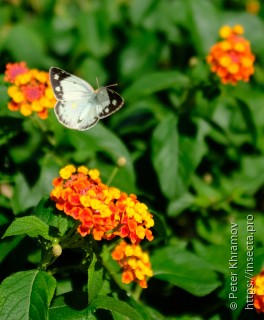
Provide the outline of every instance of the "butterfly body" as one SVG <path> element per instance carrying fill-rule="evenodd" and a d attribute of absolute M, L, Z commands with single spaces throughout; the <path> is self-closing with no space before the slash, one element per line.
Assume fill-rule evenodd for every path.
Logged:
<path fill-rule="evenodd" d="M 108 116 L 120 109 L 123 105 L 124 101 L 121 96 L 114 91 L 106 87 L 102 87 L 96 90 L 94 90 L 92 86 L 82 79 L 58 68 L 52 67 L 50 70 L 50 80 L 54 94 L 56 98 L 57 102 L 54 109 L 57 117 L 60 123 L 69 128 L 79 130 L 81 131 L 86 130 L 94 126 L 99 120 Z"/>

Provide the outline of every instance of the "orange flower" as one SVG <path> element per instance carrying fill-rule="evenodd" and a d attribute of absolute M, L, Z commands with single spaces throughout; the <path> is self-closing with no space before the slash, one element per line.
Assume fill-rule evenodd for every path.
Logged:
<path fill-rule="evenodd" d="M 256 15 L 259 13 L 260 9 L 260 2 L 257 0 L 248 0 L 246 3 L 246 11 L 249 13 Z"/>
<path fill-rule="evenodd" d="M 14 111 L 20 111 L 22 115 L 27 116 L 31 115 L 35 111 L 41 119 L 46 119 L 48 116 L 48 109 L 53 108 L 56 102 L 50 85 L 49 80 L 48 72 L 40 71 L 36 69 L 28 69 L 25 62 L 21 62 L 19 63 L 7 63 L 6 68 L 4 80 L 12 84 L 8 89 L 8 95 L 13 99 L 8 104 L 9 110 Z"/>
<path fill-rule="evenodd" d="M 234 85 L 239 81 L 249 81 L 249 77 L 254 73 L 254 69 L 253 64 L 256 57 L 252 54 L 249 41 L 248 41 L 241 36 L 244 32 L 242 26 L 237 25 L 232 28 L 228 26 L 225 26 L 220 29 L 220 35 L 224 40 L 215 44 L 211 49 L 209 54 L 206 59 L 211 66 L 211 71 L 217 74 L 221 78 L 221 82 L 224 84 L 230 83 Z"/>
<path fill-rule="evenodd" d="M 251 281 L 251 282 L 254 287 L 253 291 L 252 289 L 252 293 L 254 296 L 254 306 L 257 312 L 260 313 L 264 313 L 264 270 L 262 270 L 260 274 L 254 277 Z"/>
<path fill-rule="evenodd" d="M 130 245 L 123 241 L 118 245 L 117 245 L 112 253 L 112 258 L 117 261 L 122 269 L 122 283 L 128 284 L 133 281 L 139 284 L 143 288 L 147 288 L 147 278 L 153 276 L 153 271 L 152 273 L 151 265 L 149 259 L 149 255 L 145 252 L 143 252 L 140 246 L 135 244 Z"/>
<path fill-rule="evenodd" d="M 63 210 L 66 214 L 81 222 L 78 228 L 78 232 L 83 236 L 92 234 L 95 240 L 107 239 L 109 240 L 117 236 L 129 238 L 131 242 L 136 244 L 145 238 L 150 241 L 154 238 L 150 229 L 154 224 L 153 218 L 146 205 L 138 201 L 136 195 L 128 195 L 113 187 L 109 187 L 101 182 L 99 170 L 94 169 L 90 170 L 84 166 L 76 168 L 72 165 L 68 165 L 60 170 L 60 177 L 55 178 L 53 181 L 54 188 L 50 195 L 51 199 L 56 202 L 56 206 L 59 210 Z"/>

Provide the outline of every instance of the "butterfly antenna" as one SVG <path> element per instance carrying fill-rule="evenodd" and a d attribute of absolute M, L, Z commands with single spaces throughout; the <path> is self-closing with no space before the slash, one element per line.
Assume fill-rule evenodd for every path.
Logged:
<path fill-rule="evenodd" d="M 105 86 L 106 88 L 115 86 L 119 85 L 116 83 L 114 84 L 112 84 Z M 97 76 L 96 79 L 98 90 L 99 88 L 99 81 Z"/>
<path fill-rule="evenodd" d="M 118 86 L 118 84 L 116 82 L 115 84 L 111 84 L 106 86 L 108 88 L 109 87 Z"/>
<path fill-rule="evenodd" d="M 98 90 L 99 88 L 99 81 L 97 76 L 96 79 Z"/>

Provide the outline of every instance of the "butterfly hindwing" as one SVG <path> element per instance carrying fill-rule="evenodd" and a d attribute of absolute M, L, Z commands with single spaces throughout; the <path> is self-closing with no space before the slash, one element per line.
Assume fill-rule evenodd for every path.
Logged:
<path fill-rule="evenodd" d="M 97 106 L 97 110 L 99 118 L 101 119 L 106 117 L 110 115 L 118 110 L 123 106 L 124 102 L 123 98 L 118 94 L 114 91 L 105 87 L 103 87 L 98 90 L 96 97 L 98 102 Z"/>
<path fill-rule="evenodd" d="M 55 96 L 57 100 L 64 101 L 79 99 L 90 96 L 90 95 L 94 94 L 94 89 L 85 81 L 80 78 L 69 73 L 63 70 L 58 68 L 52 67 L 50 70 L 50 80 L 53 90 Z"/>
<path fill-rule="evenodd" d="M 87 98 L 82 100 L 70 101 L 58 101 L 55 106 L 55 113 L 60 123 L 69 128 L 78 130 L 82 131 L 90 128 L 98 122 L 99 118 L 96 110 L 90 102 L 87 102 Z"/>

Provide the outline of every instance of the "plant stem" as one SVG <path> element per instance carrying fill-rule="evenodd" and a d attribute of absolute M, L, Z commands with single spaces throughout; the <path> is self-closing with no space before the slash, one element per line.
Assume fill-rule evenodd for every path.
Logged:
<path fill-rule="evenodd" d="M 137 285 L 133 293 L 133 298 L 136 299 L 134 300 L 138 302 L 139 301 L 142 290 L 142 286 L 141 288 L 137 283 Z"/>
<path fill-rule="evenodd" d="M 114 168 L 106 184 L 107 185 L 109 185 L 113 180 L 117 173 L 119 169 L 119 167 L 117 166 L 115 167 Z"/>
<path fill-rule="evenodd" d="M 54 147 L 55 145 L 55 141 L 53 137 L 48 133 L 48 130 L 45 124 L 40 119 L 35 113 L 31 118 L 32 119 L 34 124 L 42 131 L 50 145 Z"/>

